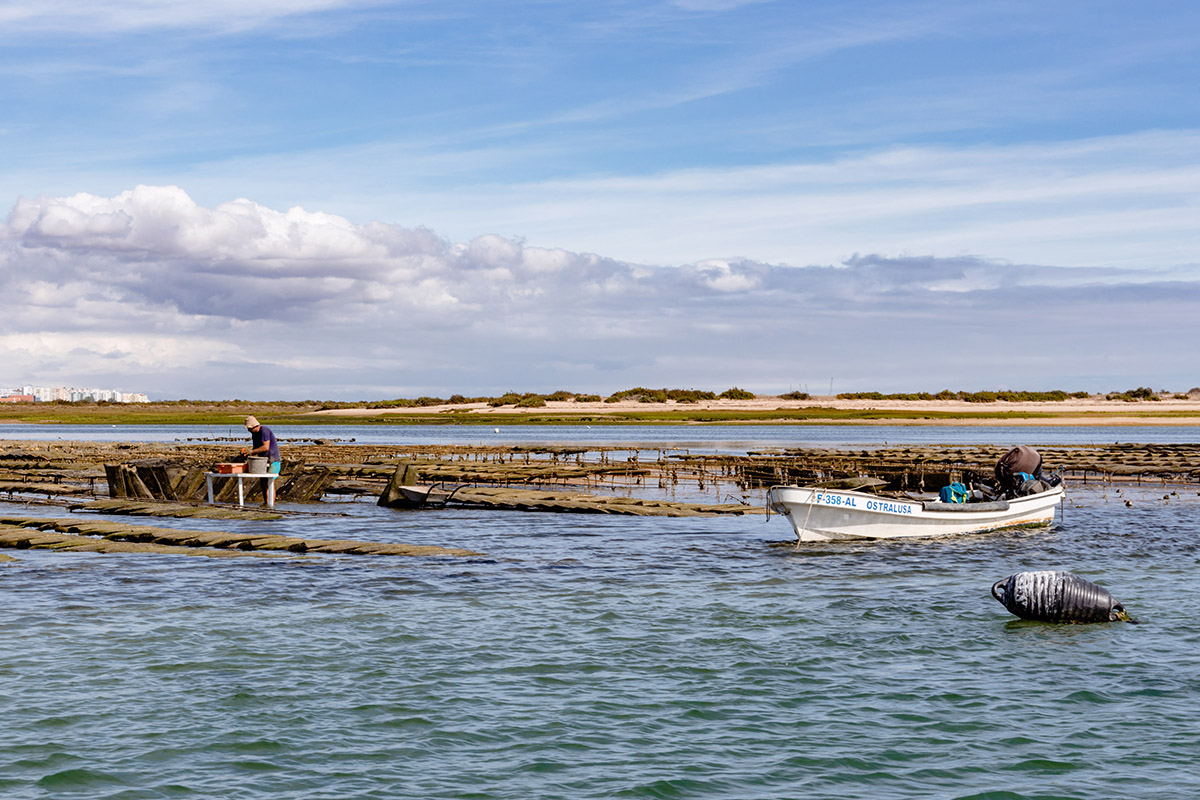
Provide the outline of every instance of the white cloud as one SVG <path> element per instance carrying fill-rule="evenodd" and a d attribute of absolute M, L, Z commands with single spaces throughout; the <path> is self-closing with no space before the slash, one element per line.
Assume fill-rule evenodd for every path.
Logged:
<path fill-rule="evenodd" d="M 68 365 L 70 374 L 85 377 L 97 371 L 110 371 L 112 364 L 97 363 L 97 359 L 115 358 L 120 361 L 120 368 L 134 375 L 156 371 L 191 368 L 211 360 L 245 360 L 251 357 L 246 350 L 234 343 L 208 337 L 151 335 L 134 333 L 112 334 L 94 331 L 88 333 L 43 331 L 35 333 L 0 333 L 0 359 L 9 371 L 33 371 L 48 363 Z"/>
<path fill-rule="evenodd" d="M 1200 229 L 1193 222 L 1200 175 L 1200 132 L 1160 131 L 1041 144 L 897 147 L 808 161 L 503 183 L 472 182 L 468 191 L 457 174 L 447 175 L 441 155 L 400 147 L 343 148 L 323 154 L 207 164 L 187 181 L 207 197 L 232 180 L 268 198 L 303 198 L 307 207 L 335 207 L 356 218 L 410 219 L 463 242 L 491 231 L 576 253 L 593 252 L 629 262 L 675 264 L 738 257 L 771 263 L 835 263 L 856 252 L 925 253 L 946 257 L 965 253 L 1058 265 L 1163 266 L 1193 261 L 1200 248 Z M 533 154 L 521 152 L 505 165 L 515 170 Z M 352 186 L 332 193 L 314 186 Z M 305 176 L 302 184 L 280 178 L 287 175 Z M 487 161 L 475 165 L 476 172 L 489 173 Z"/>
<path fill-rule="evenodd" d="M 387 256 L 387 245 L 375 242 L 343 218 L 296 208 L 281 213 L 240 198 L 211 209 L 201 208 L 179 187 L 139 186 L 109 199 L 81 193 L 67 198 L 19 199 L 8 221 L 6 235 L 20 240 L 27 247 L 106 250 L 135 259 L 140 252 L 158 258 L 164 255 L 238 261 L 244 264 L 303 263 L 333 257 L 354 262 L 377 260 Z"/>
<path fill-rule="evenodd" d="M 511 387 L 603 391 L 629 385 L 670 384 L 778 390 L 794 387 L 798 373 L 837 374 L 845 388 L 988 388 L 999 375 L 1015 375 L 1028 389 L 1111 375 L 1116 385 L 1194 385 L 1183 348 L 1200 333 L 1194 310 L 1200 300 L 1200 277 L 1195 269 L 1153 270 L 1069 269 L 962 258 L 854 256 L 840 266 L 793 267 L 736 259 L 708 259 L 680 267 L 651 267 L 489 235 L 454 244 L 429 231 L 375 222 L 360 226 L 338 216 L 296 208 L 280 212 L 243 198 L 206 209 L 177 187 L 142 186 L 107 198 L 87 194 L 19 200 L 0 233 L 0 384 L 80 376 L 128 387 L 132 381 L 162 396 L 320 397 L 501 392 Z M 747 354 L 759 345 L 772 349 L 773 359 Z M 962 356 L 942 361 L 943 344 Z"/>
<path fill-rule="evenodd" d="M 760 284 L 756 277 L 741 270 L 736 270 L 728 261 L 712 260 L 697 264 L 693 269 L 702 284 L 717 291 L 730 293 L 743 292 L 758 288 Z"/>

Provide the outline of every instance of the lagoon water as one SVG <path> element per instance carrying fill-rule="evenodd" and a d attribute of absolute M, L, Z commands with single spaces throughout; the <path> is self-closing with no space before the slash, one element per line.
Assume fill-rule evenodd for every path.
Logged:
<path fill-rule="evenodd" d="M 1055 529 L 914 542 L 772 546 L 793 538 L 783 518 L 665 519 L 441 510 L 396 513 L 362 502 L 329 504 L 326 515 L 295 516 L 274 523 L 165 521 L 178 527 L 235 530 L 262 525 L 289 535 L 466 546 L 486 555 L 469 558 L 224 558 L 12 552 L 17 561 L 0 564 L 0 796 L 7 798 L 471 798 L 505 800 L 564 798 L 1188 798 L 1200 797 L 1200 533 L 1198 488 L 1145 486 L 1123 490 L 1075 489 Z M 1143 624 L 1057 626 L 1016 620 L 988 595 L 991 583 L 1021 569 L 1070 569 L 1110 589 Z M 62 510 L 0 505 L 2 513 L 61 517 Z"/>
<path fill-rule="evenodd" d="M 337 425 L 272 425 L 282 441 L 324 439 L 334 442 L 366 444 L 455 445 L 534 445 L 583 444 L 594 446 L 637 444 L 649 447 L 675 447 L 695 451 L 743 452 L 753 449 L 801 447 L 866 447 L 887 444 L 1110 444 L 1116 442 L 1157 443 L 1200 443 L 1200 425 L 1094 426 L 818 425 L 701 424 L 689 425 L 532 425 L 490 426 L 446 424 L 432 425 L 341 424 Z M 245 440 L 248 434 L 238 426 L 188 425 L 41 425 L 0 423 L 0 439 L 156 442 Z"/>

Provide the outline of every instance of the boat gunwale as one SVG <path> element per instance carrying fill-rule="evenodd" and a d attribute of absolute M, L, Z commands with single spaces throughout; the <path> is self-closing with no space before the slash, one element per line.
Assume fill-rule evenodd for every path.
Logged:
<path fill-rule="evenodd" d="M 901 538 L 930 538 L 942 536 L 989 532 L 1008 528 L 1041 527 L 1053 524 L 1054 508 L 1065 498 L 1065 487 L 1061 484 L 1039 493 L 1009 500 L 1006 510 L 927 510 L 921 500 L 905 500 L 849 490 L 839 490 L 793 485 L 778 485 L 770 487 L 767 496 L 768 507 L 787 517 L 801 540 L 808 540 L 804 534 L 814 534 L 819 540 L 861 540 Z M 878 535 L 866 535 L 833 528 L 813 528 L 810 523 L 820 524 L 820 515 L 839 512 L 851 515 L 860 520 L 871 520 L 870 526 L 894 525 L 911 531 Z M 845 506 L 813 502 L 818 493 L 852 497 L 869 501 L 884 501 L 875 507 L 851 505 Z M 795 508 L 789 509 L 778 490 L 809 491 L 807 499 L 789 501 Z M 947 523 L 970 526 L 963 530 L 938 530 L 938 525 Z M 889 501 L 910 506 L 911 511 L 899 511 L 884 507 Z M 929 523 L 933 528 L 921 531 L 921 522 Z M 797 512 L 805 516 L 803 524 L 798 523 Z M 819 519 L 810 518 L 814 510 Z M 1044 518 L 1029 518 L 1030 513 Z"/>

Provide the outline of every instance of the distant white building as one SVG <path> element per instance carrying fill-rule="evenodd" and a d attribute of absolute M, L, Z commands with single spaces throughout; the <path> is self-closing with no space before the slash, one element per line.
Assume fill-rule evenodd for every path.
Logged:
<path fill-rule="evenodd" d="M 11 393 L 31 396 L 38 402 L 70 401 L 75 402 L 90 400 L 98 402 L 104 401 L 116 403 L 146 403 L 151 402 L 145 393 L 128 393 L 110 389 L 53 387 L 25 385 L 20 390 Z"/>

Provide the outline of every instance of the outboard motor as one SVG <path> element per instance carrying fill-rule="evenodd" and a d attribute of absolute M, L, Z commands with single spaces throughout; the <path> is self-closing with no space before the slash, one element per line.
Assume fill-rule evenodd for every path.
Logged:
<path fill-rule="evenodd" d="M 1040 478 L 1029 477 L 1023 480 L 1014 493 L 1017 496 L 1021 497 L 1041 493 L 1049 490 L 1050 486 L 1048 482 Z"/>
<path fill-rule="evenodd" d="M 994 470 L 997 485 L 1006 497 L 1016 497 L 1047 490 L 1048 486 L 1028 492 L 1022 490 L 1024 485 L 1031 479 L 1041 480 L 1043 460 L 1041 455 L 1031 447 L 1023 445 L 1013 448 L 999 459 Z"/>

